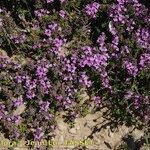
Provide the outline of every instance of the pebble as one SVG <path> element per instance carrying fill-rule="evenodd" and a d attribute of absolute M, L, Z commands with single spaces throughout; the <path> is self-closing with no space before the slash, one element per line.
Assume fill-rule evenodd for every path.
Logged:
<path fill-rule="evenodd" d="M 67 127 L 65 123 L 60 121 L 59 123 L 58 121 L 58 126 L 57 124 L 58 130 L 63 131 L 64 131 L 68 128 Z"/>
<path fill-rule="evenodd" d="M 79 130 L 80 130 L 80 126 L 77 126 L 76 129 Z"/>
<path fill-rule="evenodd" d="M 69 131 L 69 133 L 74 134 L 76 134 L 77 131 L 76 128 L 71 128 Z"/>

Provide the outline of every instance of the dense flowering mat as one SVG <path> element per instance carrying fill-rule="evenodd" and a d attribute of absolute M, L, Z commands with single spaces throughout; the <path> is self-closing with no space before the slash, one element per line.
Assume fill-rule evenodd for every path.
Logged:
<path fill-rule="evenodd" d="M 140 121 L 144 124 L 148 124 L 150 120 L 150 11 L 148 2 L 133 0 L 97 0 L 93 1 L 87 0 L 1 0 L 0 3 L 0 100 L 0 127 L 7 137 L 12 140 L 25 139 L 33 140 L 50 139 L 54 130 L 57 126 L 55 116 L 60 112 L 66 112 L 66 121 L 71 121 L 80 116 L 86 115 L 92 106 L 93 111 L 99 110 L 103 107 L 107 107 L 110 112 L 111 118 L 120 122 L 124 122 L 137 125 Z M 86 94 L 86 98 L 82 97 Z"/>

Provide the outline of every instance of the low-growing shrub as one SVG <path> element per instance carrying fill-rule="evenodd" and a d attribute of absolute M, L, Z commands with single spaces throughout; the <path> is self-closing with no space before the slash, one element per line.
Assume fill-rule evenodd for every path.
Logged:
<path fill-rule="evenodd" d="M 93 1 L 87 0 L 27 0 L 5 0 L 0 2 L 0 43 L 1 47 L 0 54 L 0 94 L 1 98 L 0 103 L 0 124 L 7 137 L 13 140 L 24 138 L 29 139 L 40 140 L 44 138 L 49 139 L 57 125 L 55 118 L 59 112 L 65 112 L 68 120 L 73 120 L 77 117 L 86 115 L 94 104 L 93 111 L 106 106 L 110 112 L 111 117 L 120 121 L 124 121 L 129 124 L 141 122 L 144 124 L 148 124 L 150 120 L 150 29 L 150 13 L 149 6 L 136 0 L 97 0 Z"/>

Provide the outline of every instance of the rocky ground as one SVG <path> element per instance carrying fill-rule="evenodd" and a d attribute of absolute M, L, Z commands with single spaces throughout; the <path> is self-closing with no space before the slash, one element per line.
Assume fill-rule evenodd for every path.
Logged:
<path fill-rule="evenodd" d="M 130 134 L 131 135 L 133 136 L 134 140 L 140 139 L 144 134 L 144 132 L 140 130 L 138 130 L 133 127 L 127 127 L 124 125 L 120 125 L 117 127 L 113 129 L 111 129 L 111 122 L 110 122 L 102 117 L 102 113 L 100 112 L 99 112 L 92 114 L 88 114 L 87 116 L 83 118 L 79 118 L 75 120 L 75 124 L 73 128 L 69 128 L 69 126 L 68 125 L 64 123 L 62 119 L 58 119 L 58 128 L 56 131 L 56 136 L 53 140 L 60 141 L 63 143 L 65 143 L 65 141 L 87 141 L 83 144 L 81 142 L 81 145 L 84 145 L 85 143 L 85 147 L 88 149 L 99 150 L 117 149 L 117 148 L 120 144 L 122 142 L 122 138 L 125 137 Z M 76 146 L 70 144 L 70 148 L 74 148 Z M 135 145 L 131 143 L 132 147 L 135 147 Z"/>
<path fill-rule="evenodd" d="M 113 150 L 117 150 L 120 145 L 123 141 L 123 138 L 128 137 L 126 136 L 131 135 L 133 138 L 128 141 L 128 147 L 132 150 L 138 150 L 138 148 L 134 141 L 138 140 L 139 139 L 144 135 L 144 131 L 136 129 L 133 127 L 128 127 L 124 125 L 119 125 L 118 127 L 111 129 L 111 122 L 102 117 L 102 112 L 97 112 L 93 114 L 89 114 L 82 118 L 77 118 L 72 128 L 67 122 L 66 124 L 60 115 L 57 119 L 58 126 L 56 130 L 55 131 L 55 135 L 52 140 L 51 142 L 51 146 L 53 146 L 52 150 L 80 150 L 78 149 L 85 150 L 83 149 L 92 150 L 107 150 L 111 149 Z M 20 147 L 19 146 L 15 148 L 12 149 L 15 150 L 27 150 L 28 148 L 24 146 Z M 148 148 L 144 148 L 144 147 L 140 149 L 143 150 L 148 150 Z M 7 146 L 4 148 L 0 150 L 4 150 L 8 149 Z M 1 139 L 5 139 L 2 136 Z M 42 144 L 43 143 L 40 144 L 44 146 L 44 143 Z M 43 148 L 40 149 L 44 149 L 44 147 Z M 50 149 L 52 148 L 47 148 Z"/>

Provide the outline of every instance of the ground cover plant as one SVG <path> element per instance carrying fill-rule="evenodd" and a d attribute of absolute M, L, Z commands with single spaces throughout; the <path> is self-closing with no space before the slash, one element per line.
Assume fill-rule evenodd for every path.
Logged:
<path fill-rule="evenodd" d="M 65 112 L 67 120 L 71 121 L 80 116 L 86 115 L 90 107 L 94 105 L 93 111 L 99 110 L 103 107 L 107 107 L 110 112 L 110 117 L 118 122 L 137 125 L 140 124 L 147 126 L 150 122 L 150 10 L 148 1 L 128 0 L 97 0 L 93 1 L 87 0 L 4 0 L 0 2 L 0 103 L 0 126 L 6 137 L 12 140 L 27 139 L 33 140 L 50 139 L 53 131 L 57 128 L 55 117 L 59 112 Z M 84 99 L 82 95 L 83 92 L 88 98 Z"/>

